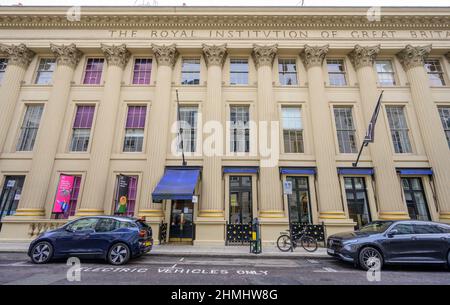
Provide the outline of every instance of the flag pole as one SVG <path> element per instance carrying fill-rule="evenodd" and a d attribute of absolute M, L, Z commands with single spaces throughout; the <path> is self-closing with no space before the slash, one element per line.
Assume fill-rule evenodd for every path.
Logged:
<path fill-rule="evenodd" d="M 183 128 L 181 127 L 180 116 L 180 110 L 179 103 L 178 90 L 176 90 L 177 106 L 177 119 L 179 128 L 180 144 L 182 152 L 182 166 L 186 166 L 187 164 L 186 160 L 185 159 L 184 151 L 183 132 Z"/>
<path fill-rule="evenodd" d="M 368 144 L 374 141 L 375 124 L 381 107 L 381 101 L 384 90 L 382 90 L 378 99 L 375 109 L 368 127 L 368 129 L 365 137 L 360 148 L 356 161 L 352 164 L 353 167 L 357 167 L 360 157 L 364 148 L 364 147 L 368 146 Z"/>

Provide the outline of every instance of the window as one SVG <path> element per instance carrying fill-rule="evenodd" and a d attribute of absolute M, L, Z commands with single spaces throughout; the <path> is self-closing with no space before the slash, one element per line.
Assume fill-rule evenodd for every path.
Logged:
<path fill-rule="evenodd" d="M 298 85 L 297 76 L 296 60 L 294 59 L 279 59 L 278 63 L 279 77 L 279 81 L 281 85 Z"/>
<path fill-rule="evenodd" d="M 328 59 L 327 61 L 327 65 L 329 77 L 329 82 L 331 86 L 345 86 L 347 85 L 346 78 L 346 74 L 345 69 L 344 60 L 340 59 Z"/>
<path fill-rule="evenodd" d="M 99 233 L 104 232 L 110 232 L 115 230 L 119 228 L 119 221 L 116 220 L 111 218 L 102 218 L 101 220 L 100 218 L 95 228 L 95 231 Z"/>
<path fill-rule="evenodd" d="M 79 194 L 81 182 L 81 176 L 74 176 L 74 180 L 72 192 L 70 201 L 69 206 L 68 212 L 68 216 L 74 216 L 75 214 L 78 201 Z"/>
<path fill-rule="evenodd" d="M 414 229 L 412 224 L 398 224 L 391 229 L 393 230 L 397 230 L 397 235 L 401 235 L 414 234 Z"/>
<path fill-rule="evenodd" d="M 250 133 L 249 124 L 249 106 L 230 106 L 230 125 L 231 129 L 230 133 L 231 145 L 231 152 L 249 152 L 250 145 L 249 142 L 249 131 Z"/>
<path fill-rule="evenodd" d="M 123 150 L 125 152 L 142 152 L 143 148 L 144 134 L 147 106 L 128 106 L 128 111 L 126 124 L 125 135 Z"/>
<path fill-rule="evenodd" d="M 357 151 L 356 142 L 355 129 L 352 116 L 352 107 L 334 107 L 335 122 L 340 153 L 356 153 Z"/>
<path fill-rule="evenodd" d="M 5 72 L 6 72 L 6 68 L 8 63 L 8 59 L 6 58 L 0 58 L 0 83 L 1 85 Z"/>
<path fill-rule="evenodd" d="M 55 59 L 51 58 L 41 58 L 39 64 L 37 71 L 36 76 L 35 84 L 47 85 L 51 83 L 52 81 L 52 76 L 55 69 L 56 63 Z"/>
<path fill-rule="evenodd" d="M 291 181 L 292 185 L 292 195 L 287 195 L 288 201 L 290 223 L 312 223 L 311 214 L 309 192 L 308 177 L 287 177 L 286 180 Z"/>
<path fill-rule="evenodd" d="M 282 107 L 282 120 L 283 128 L 284 150 L 285 153 L 304 153 L 303 135 L 303 129 L 301 115 L 301 107 Z"/>
<path fill-rule="evenodd" d="M 18 206 L 25 178 L 25 176 L 5 176 L 4 184 L 0 196 L 0 221 L 5 216 L 15 215 Z"/>
<path fill-rule="evenodd" d="M 104 59 L 102 58 L 88 58 L 86 67 L 85 72 L 84 79 L 83 83 L 86 84 L 95 85 L 100 84 L 102 75 Z"/>
<path fill-rule="evenodd" d="M 429 79 L 430 86 L 445 86 L 444 75 L 439 59 L 427 59 L 429 60 L 425 60 L 425 68 L 427 71 Z"/>
<path fill-rule="evenodd" d="M 450 149 L 450 106 L 441 106 L 443 107 L 438 107 L 439 114 L 441 119 L 444 130 L 447 140 Z"/>
<path fill-rule="evenodd" d="M 119 184 L 121 177 L 117 175 L 116 184 L 116 193 L 114 199 L 115 207 L 115 214 L 132 217 L 134 215 L 136 203 L 137 192 L 138 180 L 138 176 L 122 176 L 122 181 L 125 181 L 125 189 L 119 189 Z M 120 204 L 122 204 L 121 197 L 126 197 L 125 204 L 124 208 L 120 207 Z"/>
<path fill-rule="evenodd" d="M 135 61 L 134 65 L 133 78 L 133 84 L 137 85 L 141 85 L 150 84 L 151 73 L 152 65 L 152 60 L 148 58 L 136 58 Z"/>
<path fill-rule="evenodd" d="M 446 232 L 442 229 L 444 228 L 437 225 L 425 224 L 413 224 L 415 234 L 443 234 Z"/>
<path fill-rule="evenodd" d="M 230 189 L 229 197 L 230 203 L 230 211 L 229 220 L 231 224 L 247 224 L 251 223 L 252 219 L 252 176 L 230 176 L 229 181 L 230 185 L 229 189 Z"/>
<path fill-rule="evenodd" d="M 180 125 L 183 130 L 182 136 L 183 142 L 183 148 L 184 152 L 196 152 L 197 130 L 197 126 L 198 106 L 180 106 L 179 112 L 180 118 Z M 181 151 L 181 140 L 178 147 L 178 151 Z"/>
<path fill-rule="evenodd" d="M 411 219 L 416 220 L 424 220 L 426 221 L 431 220 L 430 217 L 421 178 L 402 178 L 402 184 L 406 202 L 409 215 Z"/>
<path fill-rule="evenodd" d="M 200 59 L 183 59 L 182 62 L 182 67 L 181 84 L 186 85 L 198 85 L 200 82 Z"/>
<path fill-rule="evenodd" d="M 345 177 L 344 180 L 346 195 L 349 217 L 354 220 L 357 224 L 357 228 L 367 225 L 371 220 L 367 196 L 365 183 L 365 179 L 361 177 Z"/>
<path fill-rule="evenodd" d="M 98 222 L 99 218 L 82 218 L 84 219 L 77 220 L 68 225 L 67 228 L 68 229 L 74 232 L 76 231 L 95 230 L 95 228 Z"/>
<path fill-rule="evenodd" d="M 95 106 L 85 105 L 78 105 L 76 114 L 73 126 L 72 134 L 72 138 L 70 147 L 70 151 L 75 152 L 87 152 L 90 139 L 91 130 L 95 108 Z"/>
<path fill-rule="evenodd" d="M 248 84 L 248 73 L 249 69 L 248 64 L 248 59 L 230 59 L 230 84 L 233 85 L 244 85 Z"/>
<path fill-rule="evenodd" d="M 394 86 L 395 84 L 395 78 L 394 71 L 391 60 L 378 60 L 375 62 L 378 79 L 380 86 Z"/>
<path fill-rule="evenodd" d="M 412 148 L 410 142 L 409 135 L 409 131 L 404 112 L 404 106 L 387 106 L 386 108 L 391 134 L 392 139 L 394 147 L 395 153 L 412 153 Z"/>
<path fill-rule="evenodd" d="M 43 110 L 43 105 L 28 105 L 26 111 L 21 128 L 18 142 L 16 148 L 17 151 L 32 151 L 34 146 Z"/>

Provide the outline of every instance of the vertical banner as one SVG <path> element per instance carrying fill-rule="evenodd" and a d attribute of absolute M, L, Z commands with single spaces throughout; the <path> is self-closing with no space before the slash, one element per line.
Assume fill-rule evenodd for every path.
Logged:
<path fill-rule="evenodd" d="M 52 212 L 56 214 L 59 214 L 67 212 L 69 208 L 69 205 L 73 188 L 74 180 L 74 176 L 64 175 L 60 175 L 59 183 L 58 184 L 56 196 Z"/>
<path fill-rule="evenodd" d="M 128 193 L 130 180 L 130 177 L 122 175 L 118 175 L 118 184 L 116 198 L 117 205 L 116 208 L 116 213 L 119 214 L 125 214 L 127 211 L 128 199 L 129 197 Z"/>

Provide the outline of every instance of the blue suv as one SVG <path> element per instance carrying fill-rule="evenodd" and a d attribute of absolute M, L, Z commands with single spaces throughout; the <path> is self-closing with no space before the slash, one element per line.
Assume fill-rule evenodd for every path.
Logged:
<path fill-rule="evenodd" d="M 142 220 L 134 218 L 113 216 L 97 216 L 95 217 L 83 217 L 72 221 L 57 229 L 45 232 L 32 242 L 29 247 L 28 254 L 34 264 L 43 264 L 48 262 L 54 258 L 61 258 L 73 256 L 79 257 L 102 258 L 111 264 L 116 265 L 121 265 L 127 263 L 130 258 L 137 257 L 150 251 L 153 245 L 152 232 L 151 228 Z"/>

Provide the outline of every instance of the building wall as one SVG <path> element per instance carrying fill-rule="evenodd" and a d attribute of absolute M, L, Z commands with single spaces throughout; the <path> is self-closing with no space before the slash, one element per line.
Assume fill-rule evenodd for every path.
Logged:
<path fill-rule="evenodd" d="M 436 106 L 450 106 L 450 42 L 450 10 L 443 8 L 385 9 L 381 21 L 367 21 L 365 8 L 332 9 L 328 8 L 259 8 L 255 9 L 227 8 L 218 12 L 210 8 L 146 8 L 141 11 L 131 7 L 118 12 L 115 8 L 83 8 L 80 21 L 66 21 L 66 8 L 5 8 L 0 9 L 0 41 L 4 46 L 0 58 L 10 58 L 0 89 L 4 119 L 0 124 L 0 160 L 1 186 L 8 175 L 25 175 L 25 184 L 16 214 L 4 218 L 0 238 L 4 240 L 22 240 L 59 222 L 52 219 L 52 208 L 60 173 L 82 175 L 76 216 L 112 214 L 117 174 L 138 176 L 135 215 L 145 217 L 157 232 L 160 221 L 169 221 L 170 203 L 152 203 L 151 193 L 166 166 L 180 166 L 182 157 L 171 154 L 171 144 L 176 135 L 170 128 L 177 118 L 176 89 L 182 105 L 196 104 L 204 122 L 216 117 L 226 128 L 231 105 L 249 105 L 251 121 L 279 121 L 282 106 L 296 105 L 302 108 L 304 154 L 283 153 L 282 131 L 279 131 L 280 157 L 275 167 L 264 167 L 261 154 L 239 156 L 225 155 L 215 159 L 201 154 L 203 140 L 198 132 L 197 153 L 185 155 L 189 166 L 203 166 L 199 202 L 195 209 L 196 244 L 223 244 L 225 225 L 229 218 L 228 175 L 222 175 L 222 166 L 261 166 L 254 178 L 254 209 L 262 224 L 262 237 L 265 242 L 273 242 L 288 223 L 287 196 L 282 194 L 282 182 L 287 176 L 279 174 L 279 167 L 317 167 L 317 174 L 308 176 L 312 219 L 314 223 L 324 222 L 328 234 L 354 228 L 347 207 L 343 176 L 337 174 L 337 167 L 351 167 L 357 154 L 340 154 L 332 107 L 343 105 L 352 106 L 357 146 L 361 145 L 379 93 L 383 89 L 383 101 L 377 124 L 375 142 L 363 150 L 359 167 L 374 168 L 375 176 L 365 176 L 367 196 L 372 219 L 405 219 L 409 218 L 397 168 L 432 168 L 434 176 L 420 176 L 432 220 L 450 222 L 450 152 Z M 124 153 L 122 149 L 128 105 L 147 105 L 143 153 Z M 76 107 L 82 103 L 96 106 L 88 152 L 83 153 L 68 152 Z M 385 109 L 389 105 L 404 105 L 413 153 L 399 154 L 394 152 Z M 34 103 L 45 104 L 34 152 L 19 152 L 15 149 L 26 106 Z M 201 58 L 200 85 L 190 86 L 180 84 L 182 58 Z M 39 58 L 58 57 L 53 85 L 34 85 Z M 396 86 L 380 87 L 373 65 L 374 58 L 391 60 L 394 66 Z M 230 85 L 230 58 L 247 58 L 249 63 L 249 85 Z M 278 59 L 291 58 L 296 60 L 298 86 L 283 86 L 278 79 Z M 150 85 L 132 85 L 134 58 L 153 58 Z M 325 59 L 344 58 L 347 86 L 330 86 Z M 82 84 L 88 57 L 106 58 L 100 85 Z M 424 58 L 438 59 L 443 70 L 445 86 L 429 86 L 423 63 Z M 50 45 L 72 45 L 81 52 L 79 56 L 55 51 Z M 205 54 L 203 43 L 209 46 L 222 46 L 228 54 Z M 29 52 L 16 53 L 7 47 L 24 44 Z M 315 50 L 317 46 L 327 50 L 322 55 Z M 252 149 L 257 149 L 257 142 L 250 138 Z M 353 57 L 358 44 L 364 48 Z M 226 148 L 230 140 L 224 137 L 222 144 Z M 441 19 L 440 23 L 430 23 L 433 18 Z M 410 57 L 400 55 L 405 49 Z M 381 46 L 374 54 L 369 51 Z M 23 59 L 16 63 L 12 57 Z"/>

